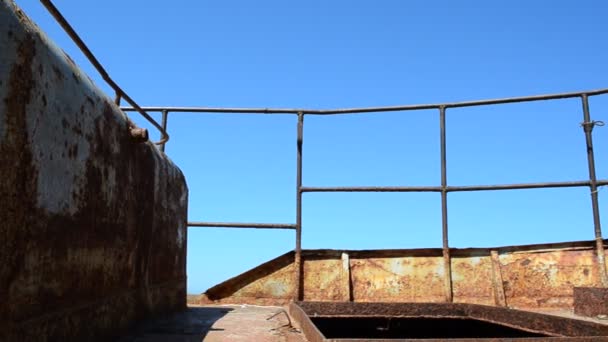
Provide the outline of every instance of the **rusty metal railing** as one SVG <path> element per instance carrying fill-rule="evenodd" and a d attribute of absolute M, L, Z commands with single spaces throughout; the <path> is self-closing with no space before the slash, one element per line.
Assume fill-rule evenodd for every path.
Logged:
<path fill-rule="evenodd" d="M 218 108 L 196 107 L 144 107 L 145 110 L 152 112 L 161 112 L 163 116 L 163 130 L 166 126 L 170 112 L 245 114 L 294 114 L 298 117 L 297 128 L 296 153 L 297 157 L 296 176 L 296 224 L 257 223 L 188 222 L 189 227 L 254 228 L 290 229 L 296 230 L 295 249 L 295 274 L 296 292 L 293 297 L 299 300 L 303 298 L 302 287 L 302 276 L 303 272 L 301 254 L 302 214 L 302 194 L 308 192 L 441 192 L 442 236 L 442 245 L 445 273 L 445 297 L 447 302 L 453 302 L 451 271 L 451 260 L 448 235 L 448 208 L 447 193 L 453 192 L 489 191 L 504 190 L 549 188 L 580 187 L 589 187 L 591 195 L 598 267 L 602 286 L 608 286 L 608 274 L 606 269 L 597 190 L 599 186 L 608 185 L 608 180 L 598 180 L 596 175 L 592 136 L 593 127 L 603 125 L 602 121 L 593 121 L 590 116 L 588 100 L 590 96 L 608 94 L 608 88 L 588 91 L 510 98 L 463 102 L 384 107 L 333 109 L 326 110 L 271 108 Z M 456 108 L 563 99 L 581 98 L 583 118 L 582 126 L 586 139 L 587 156 L 589 175 L 589 180 L 555 182 L 460 186 L 449 186 L 447 180 L 446 143 L 446 113 L 448 108 Z M 440 186 L 385 186 L 315 187 L 302 185 L 302 151 L 304 132 L 304 116 L 309 115 L 328 115 L 427 110 L 436 109 L 439 115 L 441 174 Z M 123 111 L 134 111 L 134 108 L 123 107 Z M 161 147 L 164 151 L 164 143 Z"/>
<path fill-rule="evenodd" d="M 169 140 L 169 136 L 163 127 L 166 127 L 166 122 L 161 126 L 144 110 L 112 79 L 104 68 L 66 19 L 52 2 L 51 0 L 40 0 L 41 2 L 73 41 L 99 73 L 103 79 L 115 92 L 115 104 L 120 105 L 121 98 L 129 103 L 135 111 L 136 111 L 161 132 L 161 140 L 155 144 L 163 146 Z M 138 134 L 143 136 L 146 142 L 148 139 L 147 130 L 139 130 Z M 130 125 L 134 126 L 133 122 L 129 122 Z"/>
<path fill-rule="evenodd" d="M 301 257 L 302 211 L 302 193 L 307 192 L 441 192 L 442 231 L 442 245 L 445 273 L 445 296 L 447 302 L 453 302 L 451 262 L 448 235 L 448 220 L 447 197 L 448 192 L 469 191 L 480 191 L 572 187 L 589 187 L 591 195 L 598 267 L 602 285 L 608 288 L 608 274 L 606 268 L 598 199 L 598 186 L 608 185 L 608 180 L 597 180 L 592 135 L 593 128 L 604 124 L 600 121 L 592 121 L 589 110 L 589 96 L 608 94 L 608 89 L 533 96 L 450 103 L 400 106 L 317 110 L 312 109 L 250 108 L 163 107 L 141 107 L 116 84 L 72 27 L 50 0 L 40 0 L 61 26 L 80 49 L 116 94 L 116 105 L 123 97 L 132 107 L 121 107 L 124 112 L 135 111 L 140 114 L 161 132 L 160 149 L 164 152 L 166 143 L 169 139 L 167 132 L 168 117 L 170 112 L 258 114 L 296 114 L 298 118 L 297 128 L 296 205 L 296 223 L 243 223 L 221 222 L 188 222 L 189 227 L 244 228 L 273 229 L 291 229 L 296 231 L 295 254 L 295 275 L 296 291 L 293 296 L 297 300 L 302 300 L 302 275 L 303 271 Z M 580 181 L 462 186 L 449 186 L 447 180 L 446 145 L 446 109 L 455 108 L 561 99 L 580 98 L 582 102 L 583 121 L 582 125 L 586 140 L 589 179 Z M 439 113 L 441 176 L 440 186 L 395 186 L 321 187 L 307 187 L 302 185 L 302 155 L 304 119 L 305 115 L 330 115 L 424 110 L 437 109 Z M 147 112 L 162 112 L 162 124 L 158 124 Z"/>

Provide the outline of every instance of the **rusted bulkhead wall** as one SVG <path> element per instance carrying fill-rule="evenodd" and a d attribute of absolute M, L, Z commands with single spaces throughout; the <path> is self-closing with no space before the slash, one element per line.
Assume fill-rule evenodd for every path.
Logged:
<path fill-rule="evenodd" d="M 593 241 L 554 244 L 485 248 L 451 249 L 453 302 L 525 308 L 571 308 L 573 304 L 573 288 L 581 286 L 600 286 L 600 281 Z M 413 249 L 407 250 L 339 251 L 331 250 L 303 250 L 304 270 L 304 301 L 402 302 L 444 302 L 444 269 L 441 249 Z M 293 273 L 293 251 L 207 290 L 202 298 L 202 302 L 280 304 L 288 302 L 293 296 L 295 289 Z"/>
<path fill-rule="evenodd" d="M 26 16 L 9 0 L 0 0 L 0 340 L 107 340 L 108 334 L 116 334 L 139 317 L 185 308 L 185 288 L 187 187 L 182 172 L 150 143 L 138 143 L 130 137 L 125 116 L 60 49 L 54 46 Z"/>

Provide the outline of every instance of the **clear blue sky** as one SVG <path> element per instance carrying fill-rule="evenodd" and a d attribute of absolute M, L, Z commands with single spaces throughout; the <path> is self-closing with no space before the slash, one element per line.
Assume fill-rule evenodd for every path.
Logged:
<path fill-rule="evenodd" d="M 560 92 L 608 87 L 608 1 L 252 1 L 57 1 L 55 2 L 118 83 L 141 105 L 192 106 L 334 108 L 443 102 Z M 172 114 L 169 123 L 171 139 L 166 152 L 185 173 L 190 191 L 189 220 L 222 221 L 295 222 L 295 116 L 239 116 Z M 521 182 L 583 180 L 588 177 L 580 100 L 561 101 L 447 110 L 448 180 L 449 185 L 495 184 Z M 438 111 L 424 111 L 332 117 L 305 117 L 304 185 L 439 185 Z M 440 194 L 370 194 L 303 194 L 303 248 L 363 249 L 441 247 Z M 594 239 L 588 188 L 449 194 L 450 246 L 491 246 Z M 188 239 L 188 292 L 197 293 L 294 248 L 294 231 L 241 230 L 190 228 Z M 109 89 L 37 1 L 16 1 L 104 90 Z M 598 176 L 608 178 L 608 128 L 594 130 Z M 608 120 L 608 95 L 591 99 L 591 115 L 596 120 Z M 600 191 L 601 213 L 607 213 L 608 198 Z M 608 232 L 608 216 L 604 215 L 604 230 Z"/>

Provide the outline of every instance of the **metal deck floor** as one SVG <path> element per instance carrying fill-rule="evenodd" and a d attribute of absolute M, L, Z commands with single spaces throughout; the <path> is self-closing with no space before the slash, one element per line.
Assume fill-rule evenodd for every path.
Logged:
<path fill-rule="evenodd" d="M 253 341 L 268 342 L 305 342 L 306 340 L 300 331 L 290 326 L 290 321 L 284 308 L 272 306 L 232 305 L 211 305 L 199 306 L 189 305 L 188 310 L 169 316 L 143 322 L 134 328 L 129 333 L 118 340 L 118 342 L 162 342 L 166 341 L 187 342 Z"/>
<path fill-rule="evenodd" d="M 307 342 L 301 331 L 291 325 L 284 308 L 275 306 L 233 305 L 189 305 L 187 311 L 156 319 L 143 322 L 130 331 L 127 335 L 120 338 L 117 342 L 162 342 L 166 341 L 191 342 L 248 341 L 275 342 Z M 589 321 L 602 324 L 608 324 L 608 320 L 584 317 L 576 315 L 571 310 L 559 309 L 545 310 L 527 310 L 534 312 Z"/>

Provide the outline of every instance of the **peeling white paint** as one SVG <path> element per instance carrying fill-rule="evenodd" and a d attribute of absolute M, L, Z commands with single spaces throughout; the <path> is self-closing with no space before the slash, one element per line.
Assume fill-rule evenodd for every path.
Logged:
<path fill-rule="evenodd" d="M 176 241 L 176 245 L 181 249 L 185 246 L 186 242 L 186 231 L 185 223 L 179 223 L 177 229 Z"/>
<path fill-rule="evenodd" d="M 81 76 L 63 57 L 63 52 L 46 39 L 36 40 L 37 52 L 34 58 L 34 65 L 39 65 L 43 73 L 34 72 L 36 87 L 32 91 L 34 95 L 27 107 L 27 117 L 28 131 L 34 163 L 39 166 L 37 203 L 39 207 L 52 214 L 75 214 L 79 208 L 78 198 L 73 195 L 81 192 L 86 185 L 86 163 L 90 155 L 90 145 L 85 137 L 95 131 L 94 113 L 100 113 L 102 109 L 96 91 L 90 87 L 89 81 Z"/>
<path fill-rule="evenodd" d="M 67 59 L 65 53 L 42 34 L 35 40 L 36 52 L 33 62 L 33 74 L 35 86 L 27 109 L 27 118 L 28 134 L 34 163 L 39 166 L 37 205 L 51 214 L 73 214 L 78 210 L 80 198 L 74 194 L 81 193 L 86 185 L 86 165 L 91 155 L 91 147 L 87 138 L 95 137 L 96 124 L 103 124 L 102 120 L 96 123 L 109 99 L 98 90 L 89 78 Z M 110 201 L 116 193 L 116 169 L 107 165 L 97 165 L 92 161 L 96 167 L 106 168 L 107 176 L 104 180 L 102 196 Z M 116 110 L 116 126 L 124 126 L 125 118 Z M 119 149 L 118 141 L 102 142 L 109 145 L 112 152 L 116 153 Z M 107 138 L 116 140 L 116 136 Z"/>
<path fill-rule="evenodd" d="M 89 331 L 104 333 L 105 322 L 116 321 L 131 322 L 135 317 L 131 313 L 145 311 L 158 313 L 184 307 L 180 295 L 185 289 L 185 270 L 187 189 L 180 171 L 149 143 L 129 142 L 125 115 L 113 104 L 111 100 L 25 17 L 11 0 L 0 0 L 0 144 L 7 143 L 6 96 L 10 91 L 8 80 L 15 65 L 26 61 L 31 69 L 32 82 L 23 82 L 21 86 L 31 86 L 29 99 L 23 99 L 25 127 L 17 126 L 17 140 L 10 141 L 9 162 L 0 165 L 4 174 L 21 172 L 16 181 L 6 182 L 10 194 L 25 190 L 24 201 L 16 200 L 16 208 L 0 211 L 3 221 L 8 221 L 8 244 L 1 256 L 10 269 L 2 274 L 9 292 L 5 305 L 15 312 L 14 317 L 25 317 L 33 321 L 43 318 L 46 323 L 31 336 L 69 336 L 73 327 L 83 326 Z M 64 313 L 74 307 L 85 308 L 95 313 L 94 319 L 79 320 L 75 313 L 67 326 Z M 108 303 L 116 302 L 115 298 L 127 298 L 120 301 L 122 310 L 107 311 Z M 17 54 L 20 49 L 31 47 L 33 42 L 35 53 Z M 154 189 L 154 198 L 141 197 Z M 9 326 L 22 320 L 14 321 L 9 311 Z M 30 153 L 32 166 L 27 154 L 19 153 L 21 148 Z M 143 216 L 151 219 L 152 225 L 147 224 L 148 220 L 138 220 Z M 175 283 L 167 285 L 166 279 L 175 279 Z M 150 176 L 155 177 L 153 185 L 148 182 Z M 139 298 L 146 298 L 148 303 L 142 303 Z M 176 256 L 175 265 L 169 262 Z M 21 141 L 26 134 L 28 141 Z"/>
<path fill-rule="evenodd" d="M 437 262 L 436 265 L 434 269 L 434 273 L 439 277 L 443 278 L 446 274 L 445 264 L 442 261 L 444 260 L 440 258 L 436 258 Z"/>
<path fill-rule="evenodd" d="M 185 248 L 187 240 L 187 216 L 185 220 L 180 220 L 178 225 L 177 234 L 177 244 L 180 250 L 181 249 Z M 181 192 L 180 190 L 180 194 L 179 204 L 178 208 L 188 208 L 188 190 L 185 183 Z M 172 167 L 167 168 L 173 170 L 177 170 L 179 169 Z M 175 177 L 178 175 L 176 174 L 173 176 Z M 186 211 L 186 217 L 187 215 L 187 209 Z"/>

